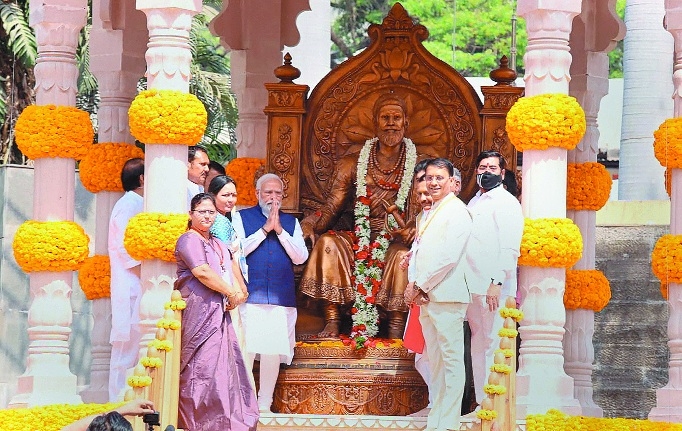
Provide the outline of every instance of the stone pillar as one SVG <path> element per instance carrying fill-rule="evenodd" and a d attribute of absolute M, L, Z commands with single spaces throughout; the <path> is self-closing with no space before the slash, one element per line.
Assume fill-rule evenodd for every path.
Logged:
<path fill-rule="evenodd" d="M 145 46 L 139 42 L 147 39 L 144 13 L 136 10 L 132 2 L 123 2 L 107 5 L 94 1 L 92 17 L 93 25 L 90 32 L 90 70 L 97 79 L 100 96 L 98 115 L 98 142 L 134 143 L 134 139 L 130 134 L 128 123 L 128 109 L 137 92 L 137 83 L 145 71 L 144 54 Z M 91 336 L 92 352 L 92 361 L 89 387 L 81 393 L 85 402 L 103 403 L 108 401 L 108 386 L 111 351 L 111 345 L 109 341 L 111 326 L 111 298 L 102 298 L 91 301 L 94 324 Z M 101 191 L 96 195 L 96 214 L 95 255 L 108 255 L 108 231 L 110 215 L 114 205 L 123 193 L 119 192 Z"/>
<path fill-rule="evenodd" d="M 653 421 L 682 422 L 682 284 L 676 283 L 669 283 L 669 307 L 668 334 L 668 345 L 670 353 L 669 364 L 669 379 L 666 385 L 656 391 L 656 406 L 650 411 L 648 418 Z M 671 33 L 674 39 L 674 60 L 673 77 L 674 91 L 673 95 L 674 105 L 674 117 L 682 116 L 682 6 L 677 2 L 666 2 L 665 24 L 667 31 Z M 682 169 L 672 169 L 670 231 L 671 235 L 682 235 Z"/>
<path fill-rule="evenodd" d="M 599 135 L 597 119 L 602 98 L 608 93 L 608 84 L 609 65 L 607 52 L 614 48 L 617 40 L 623 39 L 625 28 L 614 11 L 615 1 L 599 2 L 583 0 L 581 14 L 574 20 L 570 40 L 572 60 L 570 70 L 570 94 L 576 98 L 585 111 L 586 123 L 586 132 L 582 140 L 575 149 L 568 152 L 568 163 L 597 162 Z M 566 331 L 563 342 L 565 363 L 564 368 L 565 372 L 574 379 L 574 394 L 580 403 L 583 416 L 603 417 L 603 410 L 593 402 L 592 376 L 594 357 L 594 348 L 592 342 L 594 331 L 594 311 L 584 309 L 566 310 Z M 582 257 L 573 268 L 577 270 L 591 270 L 595 268 L 596 212 L 591 210 L 570 210 L 566 213 L 580 229 L 583 239 L 583 250 Z"/>
<path fill-rule="evenodd" d="M 61 403 L 77 404 L 83 402 L 78 394 L 76 377 L 69 369 L 69 336 L 71 332 L 72 312 L 70 300 L 73 271 L 57 272 L 34 272 L 29 275 L 31 305 L 28 312 L 29 345 L 26 371 L 18 379 L 18 389 L 9 406 L 20 407 Z M 88 6 L 86 0 L 74 0 L 67 4 L 59 0 L 30 1 L 29 24 L 35 29 L 38 48 L 38 56 L 34 70 L 36 81 L 36 104 L 43 105 L 75 106 L 76 99 L 78 70 L 75 55 L 80 31 L 86 23 Z M 39 158 L 34 163 L 34 185 L 33 218 L 39 221 L 63 220 L 73 222 L 75 191 L 75 160 L 63 158 Z"/>
<path fill-rule="evenodd" d="M 310 10 L 308 0 L 293 0 L 286 2 L 278 0 L 230 1 L 227 6 L 210 24 L 211 32 L 220 37 L 223 45 L 231 51 L 231 65 L 232 89 L 236 96 L 239 112 L 237 128 L 237 152 L 239 157 L 266 158 L 267 119 L 263 111 L 268 102 L 268 95 L 263 84 L 272 81 L 274 69 L 282 63 L 282 49 L 285 44 L 292 46 L 298 43 L 299 35 L 295 24 L 297 15 L 304 10 Z"/>
<path fill-rule="evenodd" d="M 565 270 L 561 268 L 544 268 L 522 266 L 520 272 L 519 283 L 523 298 L 522 308 L 525 317 L 520 328 L 521 341 L 517 387 L 517 411 L 520 418 L 529 414 L 544 413 L 551 408 L 559 409 L 570 414 L 579 414 L 581 409 L 573 394 L 573 379 L 565 375 L 562 340 L 564 334 L 565 312 L 563 301 L 565 286 Z M 526 68 L 525 80 L 526 96 L 548 93 L 568 93 L 569 69 L 571 63 L 568 42 L 573 17 L 580 13 L 581 0 L 574 0 L 548 3 L 540 0 L 519 0 L 517 9 L 519 15 L 525 18 L 528 35 L 528 43 L 524 61 Z M 567 150 L 550 146 L 548 150 L 528 150 L 523 153 L 522 209 L 526 218 L 563 218 L 566 214 L 566 188 Z"/>
<path fill-rule="evenodd" d="M 191 56 L 189 37 L 191 28 L 192 16 L 201 11 L 202 5 L 201 0 L 177 0 L 172 2 L 173 7 L 160 7 L 166 3 L 153 0 L 137 0 L 137 8 L 146 14 L 149 37 L 146 54 L 148 88 L 152 88 L 188 92 L 189 87 Z M 144 212 L 187 213 L 187 145 L 145 144 L 145 161 Z M 142 293 L 140 305 L 140 322 L 142 337 L 140 345 L 140 354 L 145 356 L 148 342 L 155 338 L 157 320 L 163 317 L 165 303 L 169 301 L 176 272 L 176 264 L 155 259 L 143 261 L 141 267 Z"/>

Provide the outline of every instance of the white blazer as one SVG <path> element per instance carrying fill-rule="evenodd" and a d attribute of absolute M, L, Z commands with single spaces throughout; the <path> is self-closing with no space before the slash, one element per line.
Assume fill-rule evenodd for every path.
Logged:
<path fill-rule="evenodd" d="M 430 209 L 428 218 L 424 223 L 423 232 L 419 233 L 419 243 L 415 253 L 416 285 L 428 295 L 430 302 L 450 302 L 467 303 L 471 302 L 471 292 L 467 284 L 467 275 L 471 273 L 471 269 L 466 258 L 466 250 L 472 227 L 472 218 L 464 203 L 453 194 L 449 194 Z"/>

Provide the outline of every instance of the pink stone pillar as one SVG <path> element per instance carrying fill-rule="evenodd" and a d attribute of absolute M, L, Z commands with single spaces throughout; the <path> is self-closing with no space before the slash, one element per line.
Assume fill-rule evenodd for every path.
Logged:
<path fill-rule="evenodd" d="M 189 88 L 191 54 L 189 40 L 192 16 L 201 11 L 202 5 L 201 0 L 176 0 L 165 2 L 150 0 L 137 0 L 136 7 L 146 13 L 149 38 L 146 54 L 148 88 L 164 89 L 188 92 Z M 187 213 L 187 146 L 146 143 L 145 150 L 145 182 L 144 186 L 145 212 Z M 155 259 L 143 261 L 141 266 L 142 294 L 140 306 L 140 322 L 142 337 L 140 348 L 141 355 L 145 355 L 148 342 L 155 338 L 157 320 L 163 317 L 165 303 L 169 301 L 176 275 L 176 264 Z"/>
<path fill-rule="evenodd" d="M 76 376 L 71 373 L 69 367 L 69 336 L 71 332 L 72 312 L 70 300 L 73 271 L 31 273 L 29 278 L 31 303 L 28 314 L 29 347 L 26 372 L 18 378 L 18 391 L 9 404 L 13 407 L 23 407 L 59 403 L 77 404 L 83 402 L 77 392 Z M 75 107 L 78 71 L 75 56 L 79 33 L 86 23 L 88 3 L 84 0 L 42 0 L 30 2 L 29 24 L 35 29 L 38 48 L 38 58 L 34 69 L 36 80 L 36 104 L 41 105 L 51 104 Z M 35 160 L 34 171 L 34 196 L 33 209 L 34 219 L 41 221 L 73 220 L 75 192 L 75 160 L 62 158 L 43 158 Z"/>
<path fill-rule="evenodd" d="M 146 47 L 139 41 L 147 39 L 145 16 L 128 3 L 122 2 L 113 4 L 108 7 L 100 2 L 94 2 L 92 15 L 93 23 L 90 33 L 90 70 L 97 79 L 100 96 L 98 115 L 98 142 L 134 143 L 134 139 L 130 134 L 128 122 L 128 109 L 137 92 L 137 83 L 145 71 L 144 53 Z M 111 302 L 110 298 L 92 300 L 92 310 L 94 323 L 91 335 L 92 353 L 92 361 L 89 387 L 81 393 L 85 402 L 104 403 L 108 401 L 108 386 L 111 351 L 111 345 L 109 341 L 111 326 Z M 96 216 L 95 255 L 108 255 L 108 232 L 110 215 L 114 205 L 123 193 L 119 192 L 103 191 L 96 195 Z"/>
<path fill-rule="evenodd" d="M 669 283 L 669 297 L 668 344 L 670 353 L 669 366 L 669 379 L 666 385 L 656 391 L 656 406 L 650 411 L 648 418 L 653 421 L 682 422 L 682 284 L 676 283 Z M 673 73 L 674 92 L 673 96 L 675 117 L 682 116 L 682 5 L 678 2 L 666 1 L 665 27 L 672 35 L 674 39 L 674 51 L 675 55 Z M 682 169 L 672 169 L 670 234 L 677 235 L 682 235 Z"/>
<path fill-rule="evenodd" d="M 597 162 L 599 134 L 597 118 L 601 101 L 608 92 L 608 52 L 614 48 L 617 41 L 623 38 L 625 30 L 624 25 L 614 12 L 615 0 L 600 2 L 583 0 L 581 14 L 574 20 L 570 40 L 572 60 L 570 70 L 570 94 L 576 98 L 585 111 L 587 130 L 582 140 L 575 149 L 568 152 L 568 163 Z M 594 348 L 592 342 L 594 331 L 594 311 L 582 309 L 566 310 L 566 331 L 563 342 L 565 364 L 564 369 L 567 374 L 574 379 L 574 394 L 580 403 L 583 416 L 603 417 L 603 409 L 593 402 L 592 376 L 594 357 Z M 591 270 L 595 268 L 595 256 L 596 212 L 589 210 L 568 210 L 567 215 L 580 228 L 583 239 L 583 252 L 582 257 L 573 268 L 577 270 Z"/>
<path fill-rule="evenodd" d="M 551 408 L 559 409 L 570 414 L 579 414 L 581 410 L 578 402 L 574 397 L 573 379 L 566 375 L 563 368 L 564 359 L 562 342 L 566 317 L 563 302 L 563 295 L 565 288 L 565 270 L 561 268 L 545 268 L 522 266 L 519 280 L 523 298 L 522 310 L 525 316 L 520 328 L 521 342 L 519 366 L 517 377 L 517 415 L 522 418 L 529 414 L 544 413 Z M 548 93 L 568 93 L 569 71 L 571 60 L 568 43 L 573 18 L 581 11 L 581 0 L 550 1 L 532 0 L 519 0 L 517 8 L 518 14 L 526 19 L 528 43 L 524 61 L 526 68 L 525 83 L 527 96 Z M 525 218 L 566 217 L 566 178 L 567 150 L 559 148 L 550 148 L 546 150 L 528 150 L 523 152 L 523 168 L 522 207 Z"/>

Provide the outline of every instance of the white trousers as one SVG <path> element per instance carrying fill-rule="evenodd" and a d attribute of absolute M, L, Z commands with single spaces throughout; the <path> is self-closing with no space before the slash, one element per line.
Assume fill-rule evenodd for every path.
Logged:
<path fill-rule="evenodd" d="M 420 321 L 425 338 L 426 350 L 431 372 L 430 385 L 429 389 L 433 392 L 432 396 L 433 404 L 427 419 L 427 426 L 425 431 L 459 430 L 460 426 L 461 407 L 465 384 L 464 341 L 463 323 L 467 308 L 467 304 L 461 303 L 446 303 L 430 302 L 420 308 Z"/>
<path fill-rule="evenodd" d="M 490 369 L 494 362 L 494 353 L 499 347 L 499 337 L 498 332 L 503 326 L 504 321 L 499 313 L 499 309 L 491 312 L 485 302 L 485 296 L 474 296 L 473 300 L 469 305 L 466 315 L 471 331 L 471 348 L 472 366 L 477 403 L 480 404 L 485 397 L 483 390 L 484 385 L 486 384 L 490 373 Z M 498 303 L 504 305 L 508 296 L 502 295 Z"/>
<path fill-rule="evenodd" d="M 116 341 L 111 343 L 112 347 L 111 354 L 109 376 L 109 402 L 115 402 L 122 401 L 127 385 L 128 369 L 132 370 L 137 365 L 141 336 L 137 325 L 132 326 L 130 332 L 130 337 L 128 341 Z"/>
<path fill-rule="evenodd" d="M 419 373 L 422 377 L 427 386 L 428 390 L 428 397 L 429 403 L 426 408 L 432 408 L 433 397 L 432 396 L 432 391 L 430 387 L 431 372 L 427 354 L 426 346 L 422 353 L 415 353 L 415 368 Z"/>

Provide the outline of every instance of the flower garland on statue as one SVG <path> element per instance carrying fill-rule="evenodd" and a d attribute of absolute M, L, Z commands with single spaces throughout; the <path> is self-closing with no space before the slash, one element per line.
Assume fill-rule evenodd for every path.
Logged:
<path fill-rule="evenodd" d="M 352 312 L 353 327 L 351 333 L 356 349 L 362 349 L 369 338 L 377 334 L 379 315 L 374 303 L 376 294 L 381 284 L 385 259 L 391 236 L 387 229 L 393 230 L 397 228 L 397 223 L 392 215 L 388 215 L 388 227 L 383 228 L 372 243 L 370 237 L 371 233 L 369 215 L 370 194 L 367 189 L 366 179 L 371 149 L 379 138 L 374 138 L 366 141 L 359 155 L 357 171 L 357 184 L 356 201 L 354 210 L 355 218 L 355 241 L 354 245 L 355 263 L 352 279 L 355 292 L 355 300 Z M 404 137 L 403 142 L 406 147 L 406 158 L 401 181 L 396 198 L 396 204 L 400 210 L 404 212 L 405 206 L 412 182 L 412 174 L 416 161 L 416 147 L 410 139 Z"/>

